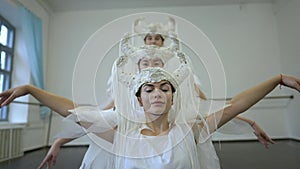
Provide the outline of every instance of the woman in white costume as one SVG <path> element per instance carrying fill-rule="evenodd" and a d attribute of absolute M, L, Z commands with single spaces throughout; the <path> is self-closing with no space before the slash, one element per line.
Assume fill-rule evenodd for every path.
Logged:
<path fill-rule="evenodd" d="M 110 119 L 96 107 L 79 107 L 73 110 L 71 116 L 75 116 L 78 122 L 86 128 L 87 132 L 93 133 L 99 137 L 96 143 L 106 150 L 111 152 L 113 156 L 109 159 L 110 167 L 117 168 L 213 168 L 219 168 L 218 160 L 210 140 L 210 134 L 216 130 L 216 123 L 218 128 L 226 123 L 237 115 L 247 110 L 271 91 L 279 84 L 293 88 L 300 91 L 300 79 L 286 75 L 279 75 L 272 78 L 235 96 L 222 111 L 216 112 L 217 116 L 209 116 L 204 118 L 200 112 L 195 111 L 195 107 L 192 96 L 194 91 L 193 78 L 188 66 L 182 57 L 180 58 L 182 65 L 171 74 L 160 68 L 148 68 L 133 76 L 130 72 L 123 72 L 129 60 L 123 58 L 115 63 L 115 77 L 118 83 L 114 84 L 114 95 L 119 95 L 115 101 L 116 108 L 115 111 L 118 118 L 114 119 Z M 28 94 L 30 94 L 55 111 L 65 117 L 70 115 L 70 109 L 74 108 L 73 102 L 29 85 L 10 89 L 0 94 L 0 103 L 1 107 L 8 104 L 16 98 Z M 98 111 L 101 116 L 88 115 Z M 100 123 L 101 120 L 107 123 Z M 117 122 L 110 122 L 117 120 Z M 114 123 L 118 124 L 116 127 Z"/>

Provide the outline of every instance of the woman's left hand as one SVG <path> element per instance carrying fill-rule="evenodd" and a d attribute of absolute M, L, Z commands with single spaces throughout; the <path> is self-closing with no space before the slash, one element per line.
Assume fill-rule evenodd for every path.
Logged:
<path fill-rule="evenodd" d="M 251 125 L 254 130 L 254 132 L 253 132 L 256 136 L 258 138 L 259 142 L 265 146 L 265 148 L 269 148 L 268 147 L 270 143 L 272 144 L 276 144 L 275 143 L 266 133 L 266 132 L 263 131 L 259 126 L 259 125 L 254 122 L 252 125 Z"/>
<path fill-rule="evenodd" d="M 295 89 L 300 92 L 300 78 L 298 78 L 291 76 L 282 74 L 280 75 L 281 77 L 281 83 L 279 84 Z"/>

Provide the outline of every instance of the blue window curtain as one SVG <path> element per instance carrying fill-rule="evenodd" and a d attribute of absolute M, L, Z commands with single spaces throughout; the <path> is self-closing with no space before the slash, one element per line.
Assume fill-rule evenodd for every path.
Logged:
<path fill-rule="evenodd" d="M 42 89 L 44 89 L 44 79 L 43 58 L 43 45 L 42 22 L 40 18 L 39 18 L 30 11 L 24 7 L 22 5 L 20 8 L 20 14 L 22 22 L 22 29 L 24 34 L 24 38 L 29 66 L 30 66 L 31 70 L 31 74 L 33 82 L 34 85 Z M 49 109 L 45 107 L 41 107 L 41 118 L 44 119 L 49 111 Z"/>

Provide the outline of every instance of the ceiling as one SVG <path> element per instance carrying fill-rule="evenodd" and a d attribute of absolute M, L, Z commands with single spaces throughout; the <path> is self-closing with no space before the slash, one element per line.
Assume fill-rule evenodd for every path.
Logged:
<path fill-rule="evenodd" d="M 85 10 L 90 10 L 111 9 L 134 8 L 147 8 L 166 7 L 187 6 L 193 6 L 216 5 L 240 4 L 257 3 L 275 3 L 279 1 L 286 1 L 284 0 L 38 0 L 44 7 L 51 11 L 56 12 L 74 11 Z"/>

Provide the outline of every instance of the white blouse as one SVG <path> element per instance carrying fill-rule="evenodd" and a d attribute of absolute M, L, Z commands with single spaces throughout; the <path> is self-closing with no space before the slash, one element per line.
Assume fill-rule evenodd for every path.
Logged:
<path fill-rule="evenodd" d="M 194 134 L 190 127 L 186 125 L 175 124 L 170 126 L 170 130 L 167 134 L 159 136 L 148 136 L 141 134 L 141 130 L 142 130 L 148 127 L 146 125 L 142 125 L 138 128 L 133 128 L 127 132 L 126 138 L 135 138 L 133 139 L 119 139 L 118 133 L 115 134 L 115 139 L 113 143 L 105 141 L 97 136 L 96 134 L 114 126 L 117 124 L 117 113 L 112 111 L 100 111 L 97 109 L 90 107 L 82 107 L 72 111 L 71 112 L 77 117 L 72 119 L 87 121 L 95 123 L 86 131 L 90 132 L 89 136 L 93 141 L 93 143 L 87 152 L 80 169 L 111 169 L 120 167 L 126 169 L 147 169 L 151 168 L 160 169 L 220 169 L 219 161 L 210 138 L 205 141 L 200 143 L 196 143 Z M 123 152 L 123 156 L 115 155 L 119 152 Z"/>

